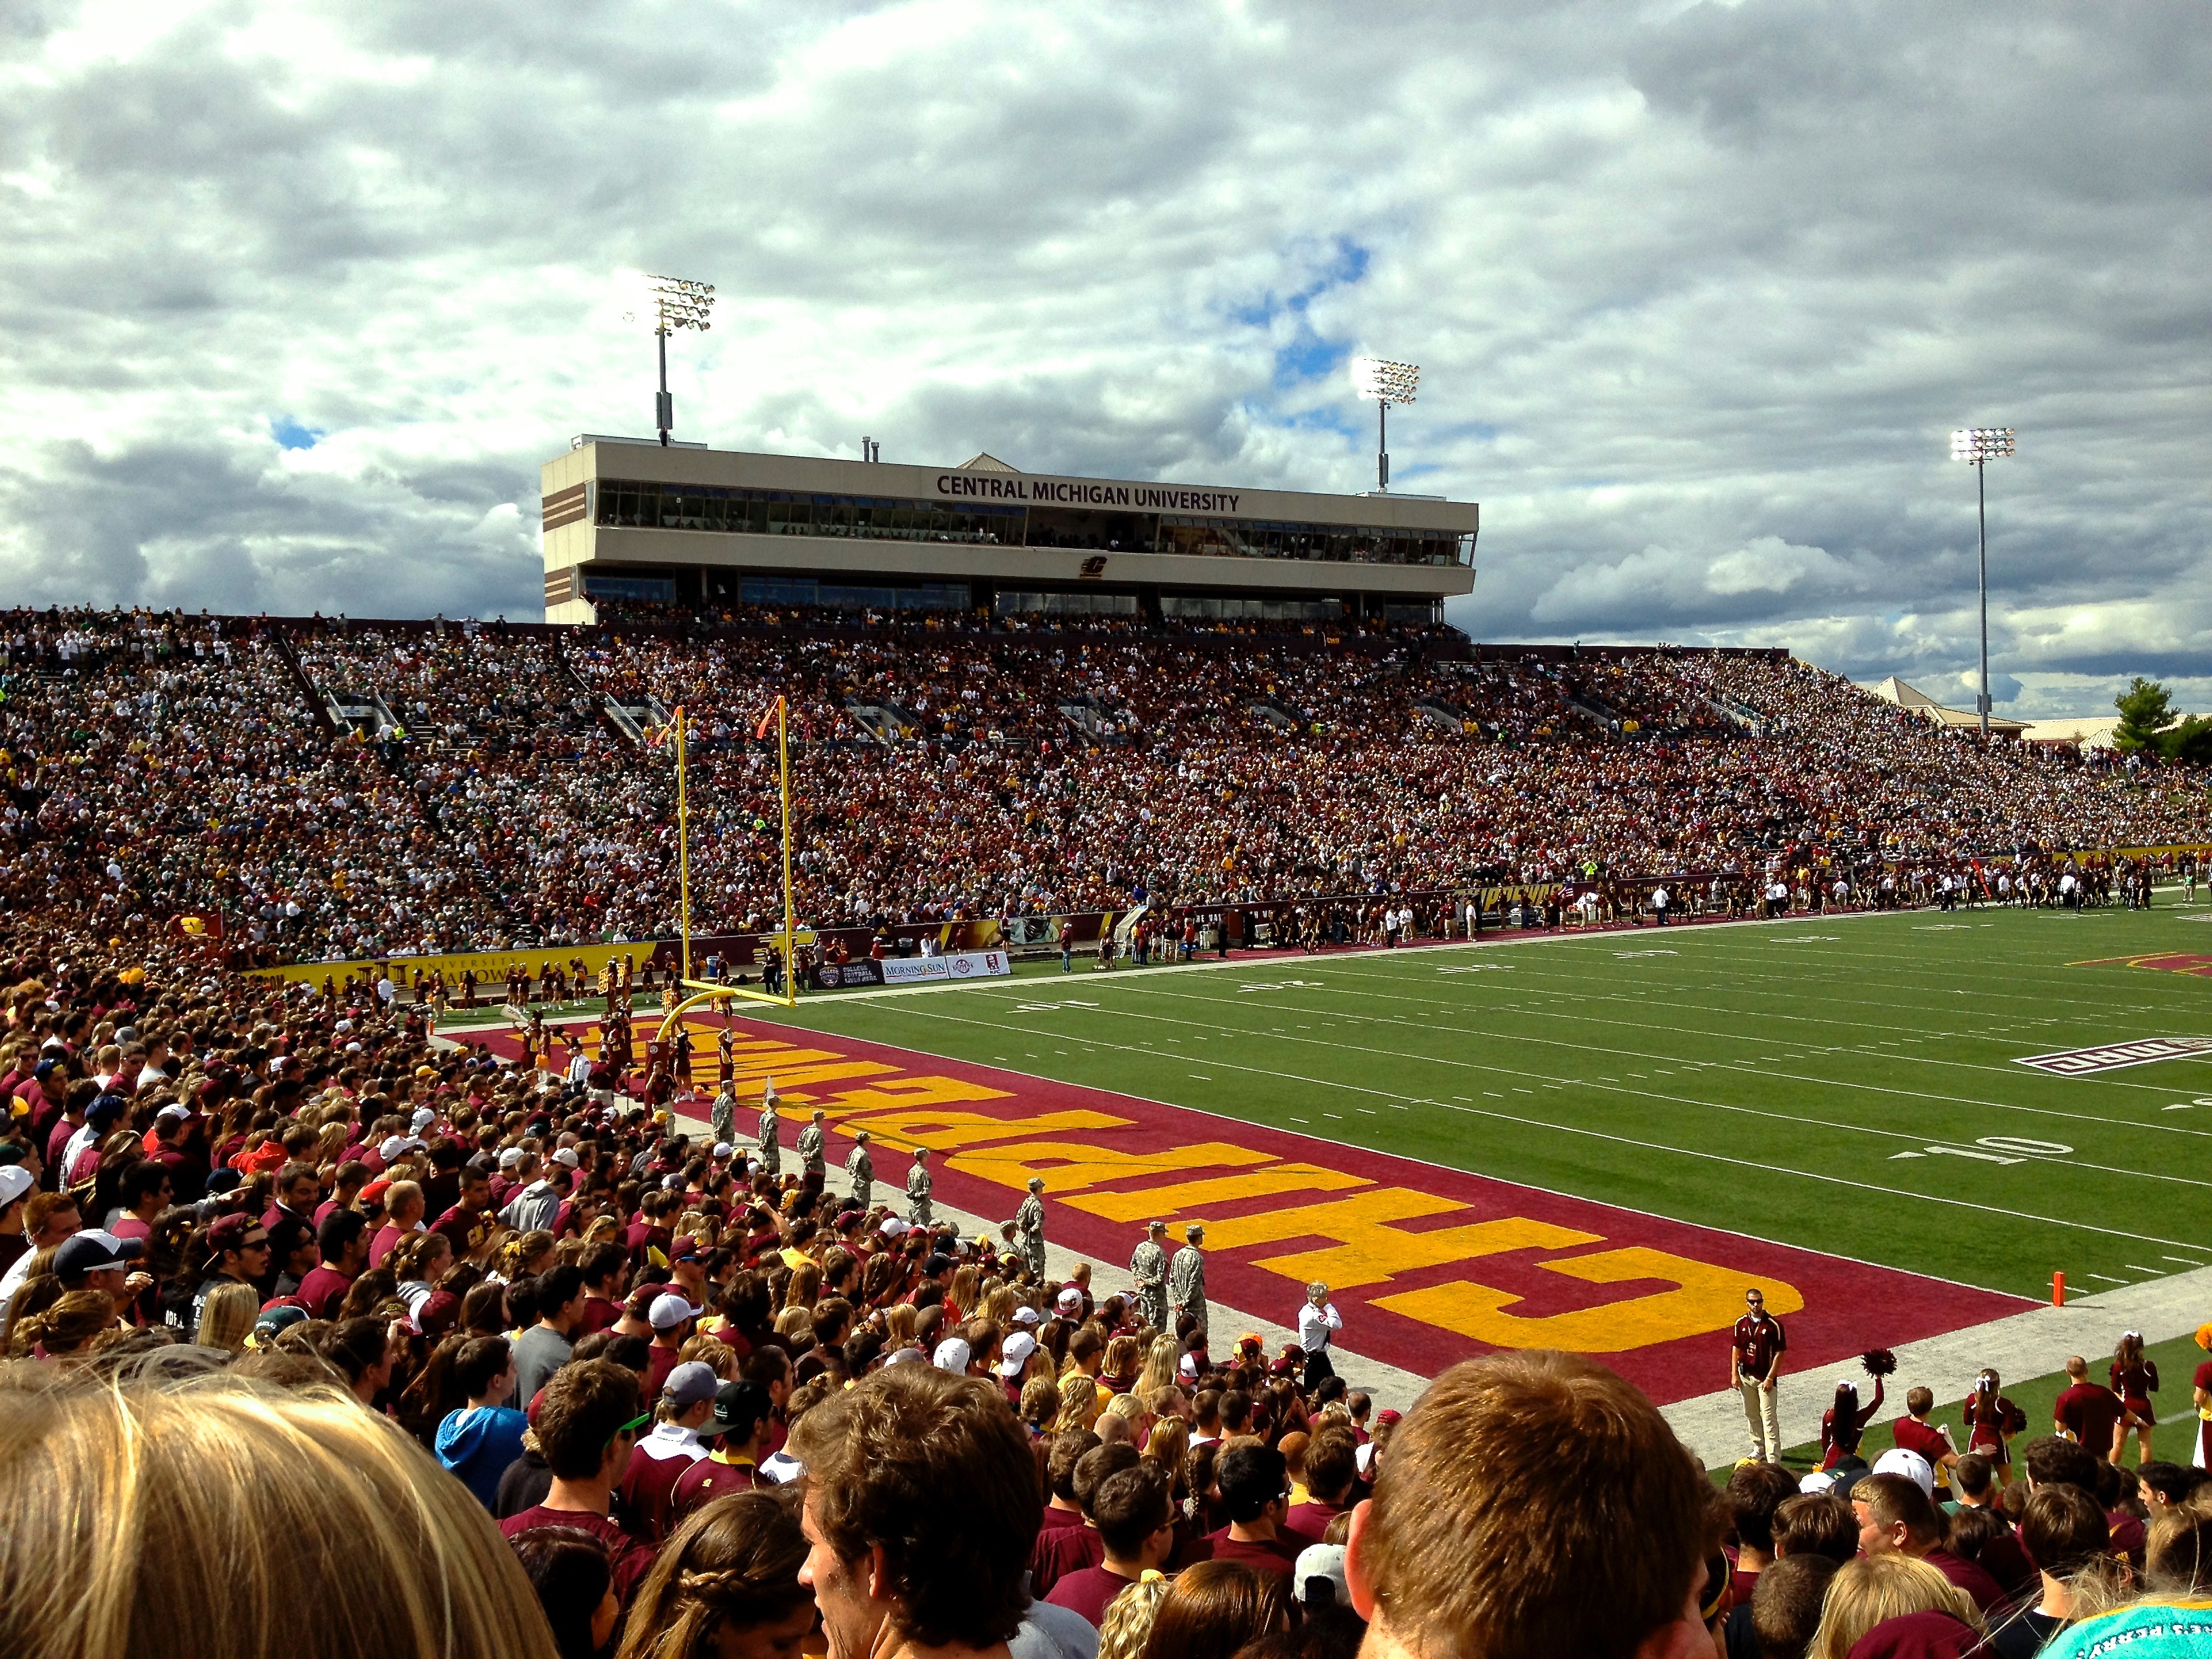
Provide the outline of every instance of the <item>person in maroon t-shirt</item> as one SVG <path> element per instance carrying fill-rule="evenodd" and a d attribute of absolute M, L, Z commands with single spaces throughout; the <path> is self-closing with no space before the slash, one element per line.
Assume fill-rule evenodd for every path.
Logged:
<path fill-rule="evenodd" d="M 678 1478 L 673 1492 L 672 1513 L 678 1521 L 716 1498 L 750 1489 L 759 1482 L 758 1464 L 772 1407 L 768 1390 L 757 1381 L 740 1379 L 720 1383 L 714 1395 L 710 1416 L 698 1431 L 702 1443 L 710 1447 L 707 1455 L 686 1468 Z"/>
<path fill-rule="evenodd" d="M 682 1476 L 707 1455 L 697 1431 L 711 1417 L 719 1380 L 711 1366 L 696 1360 L 675 1366 L 661 1393 L 652 1431 L 638 1441 L 618 1486 L 624 1529 L 655 1547 L 665 1539 L 673 1524 L 675 1492 Z"/>
<path fill-rule="evenodd" d="M 490 1234 L 490 1188 L 483 1172 L 465 1166 L 459 1172 L 459 1187 L 457 1200 L 434 1222 L 430 1230 L 446 1237 L 451 1242 L 456 1261 L 471 1260 L 481 1252 Z"/>
<path fill-rule="evenodd" d="M 1926 1420 L 1935 1404 L 1933 1391 L 1923 1386 L 1909 1389 L 1906 1397 L 1908 1417 L 1894 1421 L 1891 1429 L 1894 1445 L 1917 1453 L 1929 1462 L 1940 1490 L 1949 1490 L 1949 1473 L 1958 1463 L 1959 1455 L 1947 1425 L 1933 1424 Z"/>
<path fill-rule="evenodd" d="M 688 1301 L 680 1292 L 665 1291 L 656 1296 L 649 1305 L 648 1318 L 653 1332 L 646 1388 L 656 1396 L 678 1363 L 679 1350 L 696 1328 L 696 1321 L 702 1310 Z"/>
<path fill-rule="evenodd" d="M 2075 1355 L 2065 1362 L 2069 1384 L 2054 1403 L 2054 1425 L 2101 1461 L 2112 1461 L 2120 1425 L 2127 1411 L 2118 1396 L 2110 1388 L 2087 1380 L 2086 1359 Z"/>
<path fill-rule="evenodd" d="M 592 1359 L 566 1364 L 546 1383 L 534 1417 L 535 1434 L 553 1477 L 544 1502 L 508 1516 L 497 1523 L 507 1538 L 538 1527 L 569 1526 L 591 1533 L 606 1545 L 612 1565 L 614 1589 L 625 1606 L 653 1563 L 655 1553 L 611 1519 L 613 1487 L 629 1463 L 638 1432 L 650 1419 L 641 1411 L 637 1374 L 607 1359 Z"/>
<path fill-rule="evenodd" d="M 1074 1610 L 1095 1627 L 1103 1627 L 1106 1612 L 1116 1596 L 1149 1570 L 1161 1568 L 1173 1548 L 1176 1535 L 1170 1474 L 1159 1462 L 1146 1460 L 1118 1470 L 1101 1481 L 1093 1495 L 1092 1510 L 1103 1545 L 1103 1559 L 1097 1565 L 1080 1569 L 1060 1577 L 1047 1599 L 1054 1605 Z"/>
<path fill-rule="evenodd" d="M 1330 1522 L 1350 1506 L 1348 1500 L 1357 1478 L 1357 1444 L 1349 1431 L 1324 1430 L 1310 1442 L 1304 1456 L 1304 1480 L 1310 1494 L 1307 1501 L 1290 1508 L 1281 1526 L 1286 1541 L 1294 1540 L 1301 1546 L 1320 1544 Z"/>
<path fill-rule="evenodd" d="M 1280 1452 L 1261 1444 L 1241 1443 L 1231 1447 L 1218 1459 L 1216 1480 L 1231 1524 L 1208 1535 L 1212 1560 L 1237 1560 L 1256 1570 L 1279 1572 L 1286 1577 L 1292 1571 L 1301 1540 L 1283 1539 L 1280 1525 L 1287 1513 L 1289 1492 L 1286 1463 Z"/>
<path fill-rule="evenodd" d="M 2008 1599 L 1995 1578 L 1977 1564 L 1951 1554 L 1943 1546 L 1947 1534 L 1947 1522 L 1919 1482 L 1905 1475 L 1886 1473 L 1865 1476 L 1853 1486 L 1850 1499 L 1860 1524 L 1859 1541 L 1862 1553 L 1869 1556 L 1892 1553 L 1906 1554 L 1936 1567 L 1954 1586 L 1966 1592 L 1984 1615 Z"/>
<path fill-rule="evenodd" d="M 2192 1382 L 2192 1400 L 2200 1417 L 2194 1439 L 2193 1462 L 2197 1468 L 2212 1468 L 2212 1358 L 2197 1366 Z M 2200 1347 L 2212 1351 L 2212 1322 L 2198 1328 L 2195 1339 Z"/>
<path fill-rule="evenodd" d="M 366 1266 L 369 1243 L 367 1218 L 356 1211 L 337 1210 L 323 1221 L 316 1236 L 320 1263 L 304 1276 L 296 1295 L 313 1319 L 330 1319 L 349 1288 Z"/>
<path fill-rule="evenodd" d="M 584 1314 L 576 1334 L 579 1338 L 613 1327 L 622 1316 L 629 1261 L 627 1252 L 618 1243 L 603 1243 L 587 1249 L 580 1260 L 586 1295 Z"/>
<path fill-rule="evenodd" d="M 1105 1545 L 1093 1516 L 1092 1506 L 1098 1489 L 1109 1476 L 1139 1462 L 1140 1455 L 1127 1441 L 1109 1444 L 1092 1444 L 1074 1464 L 1071 1485 L 1082 1510 L 1082 1525 L 1041 1530 L 1032 1556 L 1032 1592 L 1047 1595 L 1061 1577 L 1102 1563 Z"/>

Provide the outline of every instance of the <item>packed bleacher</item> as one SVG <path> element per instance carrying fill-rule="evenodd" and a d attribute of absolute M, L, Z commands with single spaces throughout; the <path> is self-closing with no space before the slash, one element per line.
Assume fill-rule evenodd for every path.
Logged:
<path fill-rule="evenodd" d="M 90 917 L 14 910 L 0 927 L 0 1641 L 29 1659 L 183 1655 L 668 1659 L 1000 1656 L 1016 1659 L 1401 1659 L 1436 1655 L 1877 1659 L 1880 1655 L 2200 1655 L 2212 1641 L 2212 1492 L 2160 1426 L 2121 1462 L 2156 1378 L 2124 1341 L 2111 1366 L 2119 1406 L 2071 1439 L 2034 1432 L 1988 1373 L 1963 1449 L 1935 1430 L 1868 1463 L 1856 1395 L 1839 1397 L 1810 1474 L 1753 1458 L 1709 1479 L 1643 1395 L 1582 1356 L 1504 1353 L 1455 1367 L 1404 1413 L 1373 1411 L 1354 1355 L 1334 1353 L 1328 1286 L 1310 1287 L 1300 1346 L 1271 1351 L 1206 1310 L 1200 1279 L 1134 1233 L 1129 1269 L 1087 1263 L 1068 1278 L 907 1205 L 857 1204 L 771 1120 L 780 1175 L 752 1139 L 708 1144 L 644 1103 L 654 1093 L 605 1056 L 573 1081 L 426 1038 L 410 1022 L 210 966 L 181 940 L 112 942 Z"/>
<path fill-rule="evenodd" d="M 1460 892 L 1485 884 L 1671 880 L 1705 903 L 1744 908 L 1778 878 L 1795 902 L 1929 899 L 1948 879 L 1978 895 L 2051 886 L 2051 854 L 2212 840 L 2212 816 L 2192 771 L 1948 735 L 1823 672 L 1765 653 L 1478 650 L 1450 630 L 1408 625 L 1139 626 L 1133 619 L 772 611 L 580 629 L 47 611 L 0 615 L 1 897 L 15 908 L 58 905 L 130 934 L 204 914 L 261 963 L 667 936 L 678 911 L 672 763 L 647 728 L 680 703 L 690 719 L 695 927 L 742 933 L 781 913 L 773 741 L 757 739 L 761 714 L 784 697 L 795 748 L 796 913 L 824 927 L 1097 910 Z M 1425 901 L 1425 926 L 1454 909 Z"/>

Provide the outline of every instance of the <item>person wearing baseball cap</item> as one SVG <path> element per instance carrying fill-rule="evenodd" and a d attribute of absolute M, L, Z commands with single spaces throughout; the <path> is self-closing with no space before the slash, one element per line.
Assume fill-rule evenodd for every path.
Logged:
<path fill-rule="evenodd" d="M 36 1177 L 21 1164 L 0 1164 L 0 1274 L 5 1274 L 31 1251 L 25 1232 L 24 1202 L 36 1187 Z"/>
<path fill-rule="evenodd" d="M 267 1272 L 270 1261 L 269 1231 L 249 1215 L 234 1213 L 220 1217 L 208 1228 L 204 1261 L 204 1280 L 191 1300 L 190 1330 L 198 1331 L 208 1294 L 220 1283 L 234 1280 L 256 1288 Z"/>
<path fill-rule="evenodd" d="M 63 1243 L 53 1257 L 52 1269 L 66 1291 L 93 1289 L 111 1297 L 118 1322 L 130 1322 L 133 1302 L 155 1282 L 148 1273 L 130 1272 L 129 1264 L 140 1257 L 144 1246 L 137 1239 L 123 1239 L 106 1231 L 95 1229 L 79 1231 Z"/>
<path fill-rule="evenodd" d="M 691 1304 L 683 1293 L 671 1291 L 657 1295 L 647 1307 L 647 1321 L 653 1331 L 646 1380 L 647 1389 L 657 1396 L 678 1365 L 679 1350 L 692 1333 L 703 1310 Z"/>
<path fill-rule="evenodd" d="M 678 1477 L 673 1495 L 673 1512 L 678 1521 L 714 1498 L 762 1484 L 758 1466 L 763 1443 L 770 1425 L 773 1407 L 769 1390 L 757 1380 L 743 1379 L 721 1382 L 714 1392 L 709 1419 L 699 1429 L 699 1438 L 708 1446 L 708 1455 L 691 1464 Z"/>
<path fill-rule="evenodd" d="M 1025 1328 L 1018 1328 L 1004 1339 L 1001 1347 L 1002 1358 L 995 1370 L 1010 1404 L 1018 1409 L 1026 1364 L 1037 1349 L 1036 1339 Z"/>
<path fill-rule="evenodd" d="M 677 1364 L 668 1374 L 655 1407 L 653 1429 L 637 1441 L 618 1486 L 625 1529 L 656 1547 L 672 1528 L 674 1492 L 681 1476 L 706 1455 L 698 1431 L 711 1419 L 720 1379 L 710 1365 L 696 1360 Z"/>

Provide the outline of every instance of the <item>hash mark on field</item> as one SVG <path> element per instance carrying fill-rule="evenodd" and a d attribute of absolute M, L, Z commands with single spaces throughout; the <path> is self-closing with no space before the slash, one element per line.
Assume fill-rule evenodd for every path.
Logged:
<path fill-rule="evenodd" d="M 2095 1273 L 2090 1273 L 2086 1276 L 2117 1285 L 2124 1285 L 2129 1281 Z"/>
<path fill-rule="evenodd" d="M 1378 1114 L 1372 1109 L 1359 1108 L 1355 1109 L 1364 1115 L 1374 1115 Z"/>
<path fill-rule="evenodd" d="M 1503 1099 L 1503 1095 L 1495 1091 L 1484 1091 L 1486 1097 Z"/>
<path fill-rule="evenodd" d="M 2162 1268 L 2143 1267 L 2140 1264 L 2129 1263 L 2124 1265 L 2129 1266 L 2133 1270 L 2153 1275 L 2158 1275 L 2163 1273 Z"/>
<path fill-rule="evenodd" d="M 1324 1111 L 1323 1116 L 1342 1121 L 1341 1114 Z"/>
<path fill-rule="evenodd" d="M 1455 1100 L 1466 1103 L 1472 1103 L 1472 1097 L 1456 1096 L 1452 1097 Z"/>
<path fill-rule="evenodd" d="M 2189 1259 L 2171 1255 L 2166 1255 L 2163 1259 L 2171 1261 L 2179 1262 L 2192 1267 L 2201 1267 L 2204 1264 Z"/>

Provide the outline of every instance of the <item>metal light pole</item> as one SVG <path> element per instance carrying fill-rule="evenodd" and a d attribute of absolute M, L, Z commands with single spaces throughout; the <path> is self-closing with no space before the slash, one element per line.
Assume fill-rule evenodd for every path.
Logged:
<path fill-rule="evenodd" d="M 659 388 L 656 401 L 656 421 L 661 446 L 666 447 L 673 423 L 672 396 L 668 390 L 666 347 L 672 328 L 691 328 L 704 332 L 711 326 L 708 319 L 714 303 L 713 284 L 650 275 L 645 279 L 654 313 L 659 366 Z"/>
<path fill-rule="evenodd" d="M 1966 428 L 1954 430 L 1951 435 L 1951 458 L 1974 466 L 1978 483 L 1978 522 L 1979 529 L 1980 678 L 1978 708 L 1980 736 L 1986 747 L 1990 709 L 1988 659 L 1985 468 L 1989 459 L 2008 457 L 2015 453 L 2014 428 Z"/>
<path fill-rule="evenodd" d="M 1389 470 L 1387 444 L 1387 408 L 1393 404 L 1409 404 L 1413 402 L 1420 369 L 1417 365 L 1370 358 L 1355 358 L 1350 366 L 1356 392 L 1362 399 L 1376 401 L 1378 409 L 1377 492 L 1385 493 L 1389 489 Z"/>

